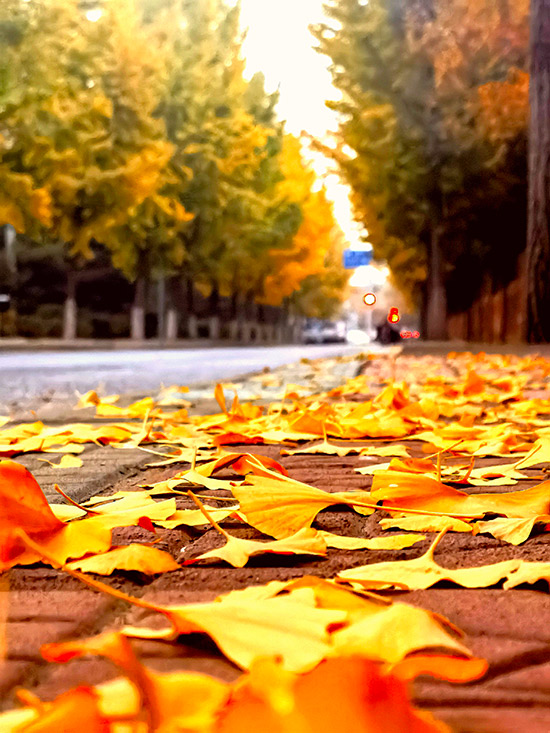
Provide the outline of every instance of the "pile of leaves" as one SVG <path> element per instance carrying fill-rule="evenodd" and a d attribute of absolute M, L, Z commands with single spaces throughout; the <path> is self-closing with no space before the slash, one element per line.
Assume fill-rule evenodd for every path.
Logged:
<path fill-rule="evenodd" d="M 434 556 L 445 533 L 488 534 L 514 546 L 525 542 L 533 531 L 546 532 L 550 526 L 550 484 L 543 472 L 550 461 L 549 361 L 534 356 L 524 358 L 450 353 L 443 363 L 431 358 L 370 357 L 363 374 L 330 391 L 303 398 L 299 385 L 288 385 L 281 400 L 268 405 L 240 404 L 237 394 L 229 407 L 221 384 L 214 390 L 220 413 L 191 417 L 179 386 L 121 408 L 115 396 L 100 398 L 94 391 L 82 396 L 78 407 L 95 405 L 97 421 L 50 428 L 38 423 L 0 429 L 0 450 L 7 459 L 0 461 L 0 569 L 5 572 L 18 565 L 44 563 L 78 578 L 84 585 L 165 619 L 165 625 L 128 626 L 87 639 L 44 645 L 44 659 L 61 663 L 91 653 L 111 660 L 124 676 L 101 685 L 75 688 L 46 703 L 27 691 L 18 692 L 23 708 L 0 716 L 2 731 L 57 732 L 77 716 L 85 731 L 125 733 L 153 731 L 224 732 L 253 729 L 272 731 L 403 731 L 445 731 L 447 726 L 410 706 L 406 683 L 423 674 L 457 683 L 479 679 L 487 670 L 486 660 L 475 658 L 460 639 L 461 633 L 447 618 L 390 598 L 386 591 L 424 589 L 442 581 L 471 589 L 503 583 L 504 589 L 550 580 L 550 562 L 531 562 L 517 558 L 474 567 L 444 568 Z M 323 558 L 333 549 L 364 551 L 365 562 L 326 579 L 309 576 L 231 591 L 210 602 L 163 606 L 122 592 L 97 578 L 129 570 L 151 575 L 168 574 L 196 562 L 243 567 L 256 554 Z M 54 451 L 75 458 L 86 443 L 111 444 L 118 449 L 139 447 L 156 454 L 155 466 L 175 465 L 172 477 L 134 490 L 96 496 L 80 505 L 65 495 L 65 503 L 49 504 L 34 477 L 12 457 L 22 453 Z M 132 647 L 132 638 L 176 645 L 189 634 L 207 635 L 226 658 L 243 671 L 235 684 L 192 672 L 156 673 L 141 664 Z M 353 491 L 326 491 L 293 478 L 282 463 L 261 453 L 266 445 L 281 445 L 281 454 L 357 455 L 368 464 L 356 469 L 366 485 Z M 222 545 L 192 558 L 160 550 L 154 545 L 178 527 L 215 529 Z M 316 528 L 318 513 L 341 506 L 380 522 L 377 536 L 348 537 Z M 401 550 L 426 539 L 426 533 L 436 533 L 428 550 L 414 559 L 369 562 L 370 550 Z M 113 529 L 138 525 L 159 536 L 151 542 L 113 543 Z M 229 531 L 237 523 L 256 529 L 261 539 L 242 539 Z M 411 440 L 419 441 L 425 457 L 411 456 Z M 500 462 L 475 468 L 478 458 L 493 458 Z M 525 490 L 520 482 L 538 477 L 542 480 Z"/>

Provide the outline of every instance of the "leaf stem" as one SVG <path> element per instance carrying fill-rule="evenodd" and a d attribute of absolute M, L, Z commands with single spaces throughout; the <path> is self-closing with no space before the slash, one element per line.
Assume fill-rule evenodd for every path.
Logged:
<path fill-rule="evenodd" d="M 212 526 L 223 536 L 228 540 L 231 536 L 217 523 L 206 509 L 204 505 L 200 501 L 194 494 L 190 489 L 187 494 L 194 502 L 202 513 L 207 519 Z"/>
<path fill-rule="evenodd" d="M 78 503 L 66 494 L 63 491 L 57 484 L 54 484 L 54 489 L 67 501 L 71 504 L 87 513 L 89 515 L 97 516 L 101 513 L 95 511 L 91 509 L 88 509 Z M 107 500 L 110 497 L 106 497 Z"/>
<path fill-rule="evenodd" d="M 390 512 L 396 511 L 415 514 L 431 516 L 446 516 L 458 518 L 468 518 L 475 519 L 483 515 L 475 514 L 466 514 L 447 512 L 439 512 L 424 510 L 414 509 L 396 506 L 389 506 L 370 503 L 350 500 L 346 500 L 342 502 L 351 506 L 360 506 L 377 510 L 384 510 Z"/>
<path fill-rule="evenodd" d="M 163 608 L 138 598 L 130 596 L 100 581 L 89 578 L 82 573 L 73 569 L 69 568 L 58 560 L 40 545 L 36 543 L 21 529 L 16 529 L 15 534 L 22 540 L 24 544 L 34 552 L 48 561 L 53 567 L 57 567 L 94 589 L 103 592 L 116 598 L 146 609 L 162 613 L 170 619 L 169 615 Z"/>
<path fill-rule="evenodd" d="M 425 556 L 426 556 L 433 560 L 435 550 L 448 530 L 449 529 L 445 528 L 439 533 L 428 550 L 426 551 Z"/>

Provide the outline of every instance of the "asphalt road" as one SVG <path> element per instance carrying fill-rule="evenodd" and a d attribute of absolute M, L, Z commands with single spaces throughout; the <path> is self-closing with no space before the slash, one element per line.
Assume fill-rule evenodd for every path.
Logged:
<path fill-rule="evenodd" d="M 301 345 L 184 349 L 98 351 L 94 350 L 70 351 L 9 352 L 0 354 L 0 410 L 29 402 L 34 399 L 74 397 L 75 390 L 82 392 L 99 387 L 109 393 L 118 393 L 155 390 L 161 385 L 186 385 L 213 380 L 229 380 L 244 374 L 297 361 L 303 357 L 314 358 L 360 353 L 368 347 L 343 344 Z"/>

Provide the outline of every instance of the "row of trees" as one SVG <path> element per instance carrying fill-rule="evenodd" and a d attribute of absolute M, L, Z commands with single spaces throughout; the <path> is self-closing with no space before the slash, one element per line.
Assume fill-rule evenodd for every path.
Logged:
<path fill-rule="evenodd" d="M 467 309 L 479 291 L 484 273 L 491 273 L 494 283 L 504 283 L 514 275 L 518 255 L 526 246 L 527 161 L 529 0 L 327 0 L 324 8 L 329 20 L 312 28 L 320 52 L 329 56 L 334 83 L 342 93 L 341 101 L 328 103 L 339 113 L 341 119 L 336 146 L 321 146 L 338 164 L 352 191 L 356 218 L 366 226 L 376 257 L 387 260 L 396 283 L 424 313 L 424 333 L 433 338 L 445 337 L 446 312 Z"/>
<path fill-rule="evenodd" d="M 341 265 L 342 238 L 324 191 L 316 188 L 313 173 L 301 157 L 299 141 L 285 132 L 276 115 L 277 94 L 266 94 L 262 75 L 244 80 L 238 8 L 219 0 L 119 0 L 112 2 L 73 0 L 4 0 L 0 8 L 0 225 L 8 223 L 39 246 L 61 246 L 68 270 L 65 336 L 75 336 L 75 290 L 80 271 L 98 246 L 108 249 L 113 265 L 136 284 L 131 333 L 138 338 L 144 335 L 144 305 L 148 280 L 167 279 L 171 329 L 177 312 L 185 313 L 194 287 L 211 296 L 214 305 L 219 294 L 233 297 L 235 312 L 252 300 L 273 305 L 291 302 L 306 315 L 328 316 L 341 300 L 347 279 Z"/>

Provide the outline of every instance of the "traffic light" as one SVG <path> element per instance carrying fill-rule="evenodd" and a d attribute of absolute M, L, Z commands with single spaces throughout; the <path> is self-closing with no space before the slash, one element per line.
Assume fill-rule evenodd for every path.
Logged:
<path fill-rule="evenodd" d="M 392 307 L 389 312 L 387 320 L 391 323 L 397 323 L 400 319 L 398 308 L 394 307 Z"/>
<path fill-rule="evenodd" d="M 374 293 L 370 292 L 367 292 L 363 297 L 363 301 L 367 306 L 371 306 L 375 304 L 376 302 L 376 297 Z"/>

